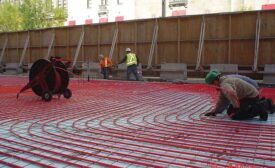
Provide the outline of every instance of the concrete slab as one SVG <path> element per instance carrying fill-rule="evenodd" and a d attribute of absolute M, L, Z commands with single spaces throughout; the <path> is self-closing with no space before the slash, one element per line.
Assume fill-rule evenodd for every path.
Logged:
<path fill-rule="evenodd" d="M 0 76 L 0 162 L 2 167 L 13 167 L 7 164 L 13 164 L 25 167 L 58 167 L 62 168 L 75 167 L 158 167 L 162 166 L 167 167 L 215 167 L 239 166 L 243 165 L 257 167 L 274 167 L 275 160 L 274 156 L 275 146 L 274 136 L 275 114 L 269 115 L 268 122 L 261 121 L 257 118 L 247 121 L 232 121 L 224 114 L 214 117 L 207 117 L 203 114 L 212 109 L 217 98 L 217 90 L 204 84 L 181 84 L 161 83 L 94 80 L 90 82 L 71 80 L 70 87 L 73 93 L 72 99 L 67 99 L 54 97 L 51 102 L 45 102 L 31 92 L 22 93 L 17 101 L 16 94 L 21 88 L 21 84 L 27 83 L 27 78 L 19 77 L 6 77 Z M 275 88 L 263 88 L 260 92 L 263 96 L 275 99 Z"/>

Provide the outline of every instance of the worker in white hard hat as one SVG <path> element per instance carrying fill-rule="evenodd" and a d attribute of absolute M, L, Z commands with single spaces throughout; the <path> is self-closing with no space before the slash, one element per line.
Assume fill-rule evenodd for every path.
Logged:
<path fill-rule="evenodd" d="M 100 63 L 101 72 L 103 75 L 104 79 L 109 79 L 109 75 L 111 71 L 112 63 L 112 62 L 108 57 L 103 55 L 104 54 L 100 54 L 99 57 L 100 62 L 99 65 Z"/>
<path fill-rule="evenodd" d="M 126 62 L 127 68 L 127 80 L 130 80 L 130 75 L 133 73 L 137 81 L 141 80 L 140 79 L 138 72 L 138 69 L 137 68 L 139 63 L 139 59 L 136 55 L 135 53 L 131 52 L 131 49 L 130 48 L 126 48 L 126 53 L 125 57 L 121 60 L 119 64 Z"/>

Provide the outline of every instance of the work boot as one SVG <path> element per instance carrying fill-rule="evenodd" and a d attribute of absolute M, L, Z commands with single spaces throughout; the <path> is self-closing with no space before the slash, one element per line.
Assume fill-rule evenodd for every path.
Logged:
<path fill-rule="evenodd" d="M 270 111 L 270 114 L 273 114 L 275 111 L 275 105 L 273 104 Z"/>
<path fill-rule="evenodd" d="M 261 106 L 265 108 L 266 110 L 270 110 L 272 105 L 272 100 L 270 99 L 261 99 L 259 102 Z"/>
<path fill-rule="evenodd" d="M 275 109 L 273 104 L 272 99 L 266 99 L 268 107 L 267 110 L 269 110 L 271 114 L 273 114 Z"/>
<path fill-rule="evenodd" d="M 268 117 L 268 113 L 265 107 L 260 107 L 261 109 L 259 113 L 260 117 L 260 120 L 265 121 L 267 121 Z"/>
<path fill-rule="evenodd" d="M 260 120 L 265 121 L 267 121 L 268 117 L 268 113 L 265 111 L 263 111 L 260 115 Z"/>
<path fill-rule="evenodd" d="M 264 97 L 260 97 L 259 101 L 265 100 L 267 98 Z"/>
<path fill-rule="evenodd" d="M 268 114 L 267 109 L 269 106 L 268 101 L 267 103 L 266 99 L 259 99 L 257 103 L 256 104 L 256 105 L 253 109 L 257 111 L 258 115 L 260 116 L 260 120 L 267 121 L 268 117 Z"/>

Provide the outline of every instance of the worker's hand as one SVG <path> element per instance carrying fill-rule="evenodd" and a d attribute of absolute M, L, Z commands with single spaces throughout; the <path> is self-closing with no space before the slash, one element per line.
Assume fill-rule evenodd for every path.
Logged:
<path fill-rule="evenodd" d="M 227 111 L 228 116 L 230 116 L 235 115 L 238 111 L 240 109 L 236 108 L 232 108 L 234 107 L 232 105 L 230 109 L 230 106 L 229 109 Z"/>
<path fill-rule="evenodd" d="M 216 116 L 216 113 L 214 112 L 209 112 L 204 115 L 206 116 Z"/>

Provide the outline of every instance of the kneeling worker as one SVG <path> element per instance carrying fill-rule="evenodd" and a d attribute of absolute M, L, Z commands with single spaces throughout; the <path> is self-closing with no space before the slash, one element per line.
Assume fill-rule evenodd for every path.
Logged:
<path fill-rule="evenodd" d="M 228 110 L 227 109 L 227 113 L 232 119 L 237 120 L 243 120 L 250 119 L 257 116 L 260 116 L 260 119 L 266 121 L 268 118 L 268 114 L 265 108 L 265 106 L 260 103 L 260 99 L 258 90 L 255 87 L 241 79 L 232 77 L 228 78 L 224 76 L 221 76 L 220 72 L 214 71 L 210 71 L 205 78 L 205 82 L 208 84 L 212 84 L 220 88 L 220 92 L 218 100 L 214 110 L 204 115 L 209 116 L 215 116 L 225 104 L 227 100 L 230 101 L 230 106 Z"/>

